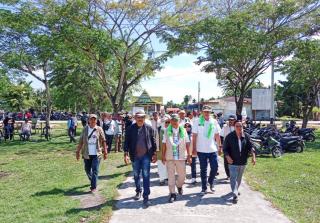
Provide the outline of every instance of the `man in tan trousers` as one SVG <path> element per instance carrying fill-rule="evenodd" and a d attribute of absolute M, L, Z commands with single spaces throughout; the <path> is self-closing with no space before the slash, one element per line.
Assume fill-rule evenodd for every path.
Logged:
<path fill-rule="evenodd" d="M 177 199 L 175 191 L 175 187 L 177 187 L 179 195 L 183 195 L 183 185 L 185 180 L 186 174 L 186 163 L 185 165 L 186 157 L 187 152 L 187 159 L 188 163 L 191 163 L 191 158 L 189 148 L 190 144 L 190 140 L 184 127 L 179 125 L 179 117 L 176 113 L 171 116 L 170 124 L 166 130 L 162 140 L 163 146 L 163 151 L 162 161 L 167 167 L 168 179 L 169 193 L 170 191 L 169 202 L 171 203 Z M 177 181 L 176 178 L 176 172 L 177 174 Z"/>

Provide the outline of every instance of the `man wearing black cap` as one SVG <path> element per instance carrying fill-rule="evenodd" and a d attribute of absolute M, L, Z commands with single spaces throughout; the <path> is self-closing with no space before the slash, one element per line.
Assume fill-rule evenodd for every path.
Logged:
<path fill-rule="evenodd" d="M 236 117 L 235 115 L 230 115 L 228 119 L 228 120 L 227 124 L 224 125 L 220 134 L 222 143 L 229 133 L 233 132 L 235 130 L 234 125 L 235 125 Z M 224 155 L 224 166 L 226 174 L 228 179 L 230 178 L 230 175 L 228 163 L 226 158 Z"/>
<path fill-rule="evenodd" d="M 126 133 L 124 149 L 124 158 L 126 165 L 129 161 L 129 156 L 132 163 L 134 178 L 136 189 L 136 194 L 134 198 L 136 200 L 140 200 L 142 191 L 141 186 L 140 174 L 142 171 L 143 185 L 143 204 L 146 209 L 150 204 L 149 198 L 150 192 L 150 166 L 152 161 L 153 163 L 157 161 L 156 152 L 157 145 L 156 144 L 155 134 L 154 131 L 150 125 L 145 124 L 145 119 L 146 113 L 142 110 L 136 111 L 135 117 L 136 123 L 132 124 L 129 128 Z"/>

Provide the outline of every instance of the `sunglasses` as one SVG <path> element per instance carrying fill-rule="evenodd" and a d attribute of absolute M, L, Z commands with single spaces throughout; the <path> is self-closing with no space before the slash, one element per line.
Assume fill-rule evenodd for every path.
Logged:
<path fill-rule="evenodd" d="M 166 121 L 165 124 L 170 124 L 170 121 Z"/>
<path fill-rule="evenodd" d="M 191 128 L 191 126 L 185 126 L 185 128 Z"/>

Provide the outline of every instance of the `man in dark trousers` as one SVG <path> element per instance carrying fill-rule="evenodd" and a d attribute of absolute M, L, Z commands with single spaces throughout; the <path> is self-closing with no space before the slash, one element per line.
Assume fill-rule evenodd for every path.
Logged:
<path fill-rule="evenodd" d="M 247 164 L 247 160 L 250 154 L 252 155 L 252 162 L 254 166 L 256 163 L 255 153 L 250 140 L 250 136 L 243 131 L 243 126 L 242 122 L 238 120 L 235 124 L 235 130 L 226 136 L 223 147 L 225 156 L 229 165 L 230 175 L 230 183 L 233 195 L 233 202 L 235 205 L 238 201 L 238 197 L 240 194 L 238 190 L 240 186 L 242 178 L 245 168 Z"/>
<path fill-rule="evenodd" d="M 136 123 L 132 125 L 127 129 L 126 133 L 124 149 L 124 160 L 127 165 L 129 161 L 129 156 L 132 163 L 134 178 L 136 189 L 136 194 L 134 198 L 136 200 L 140 200 L 142 191 L 141 186 L 140 174 L 142 171 L 143 185 L 143 204 L 146 209 L 150 204 L 149 198 L 150 192 L 150 168 L 151 162 L 155 163 L 157 161 L 156 154 L 156 142 L 155 135 L 154 131 L 151 126 L 145 124 L 145 119 L 146 113 L 142 110 L 136 111 L 135 117 Z"/>

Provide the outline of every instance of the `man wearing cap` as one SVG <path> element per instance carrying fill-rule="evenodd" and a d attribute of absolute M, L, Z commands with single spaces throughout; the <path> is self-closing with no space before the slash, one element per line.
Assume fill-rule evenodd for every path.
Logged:
<path fill-rule="evenodd" d="M 88 125 L 85 126 L 80 137 L 79 142 L 76 153 L 77 160 L 81 159 L 80 158 L 80 152 L 82 152 L 82 156 L 84 163 L 85 171 L 91 183 L 90 188 L 91 192 L 95 192 L 97 187 L 98 176 L 100 160 L 102 153 L 104 160 L 107 159 L 107 147 L 104 133 L 101 127 L 97 126 L 97 115 L 93 114 L 89 115 Z"/>
<path fill-rule="evenodd" d="M 193 135 L 193 154 L 197 154 L 199 159 L 200 165 L 200 171 L 202 187 L 201 195 L 205 195 L 207 192 L 207 182 L 209 183 L 211 192 L 215 191 L 214 184 L 213 186 L 215 176 L 216 176 L 218 168 L 218 156 L 217 152 L 219 151 L 219 155 L 222 151 L 221 140 L 220 140 L 218 123 L 210 115 L 212 109 L 208 106 L 203 106 L 202 114 L 200 116 L 194 123 L 192 131 Z M 208 180 L 207 178 L 207 173 L 208 161 L 210 165 L 210 172 Z"/>
<path fill-rule="evenodd" d="M 222 145 L 224 140 L 227 136 L 229 134 L 235 130 L 234 125 L 235 125 L 236 117 L 235 115 L 230 115 L 228 119 L 228 121 L 223 127 L 221 132 L 220 133 Z M 230 175 L 228 163 L 225 155 L 224 158 L 224 166 L 226 174 L 228 179 L 230 178 Z"/>
<path fill-rule="evenodd" d="M 179 116 L 176 114 L 172 114 L 170 124 L 166 130 L 162 141 L 163 145 L 162 158 L 163 163 L 167 165 L 169 193 L 170 191 L 169 202 L 171 203 L 177 199 L 175 191 L 175 187 L 177 187 L 179 195 L 183 195 L 183 185 L 185 180 L 186 174 L 186 153 L 187 155 L 187 159 L 188 163 L 191 163 L 191 158 L 189 150 L 190 144 L 190 140 L 187 134 L 186 130 L 183 126 L 179 126 Z M 177 172 L 177 181 L 176 178 L 176 174 Z"/>
<path fill-rule="evenodd" d="M 180 110 L 178 114 L 179 114 L 179 124 L 180 126 L 184 126 L 186 122 L 190 122 L 189 118 L 186 117 L 186 113 L 185 110 Z"/>
<path fill-rule="evenodd" d="M 132 163 L 134 178 L 136 189 L 136 194 L 134 198 L 136 200 L 140 200 L 142 191 L 141 186 L 140 174 L 142 171 L 143 185 L 143 204 L 146 209 L 150 204 L 149 198 L 150 192 L 150 170 L 151 160 L 154 164 L 157 160 L 156 153 L 157 146 L 156 143 L 155 134 L 151 126 L 144 123 L 146 114 L 143 110 L 136 111 L 135 117 L 136 123 L 132 124 L 128 129 L 126 133 L 125 139 L 124 154 L 124 160 L 126 164 L 129 162 L 129 156 Z"/>

